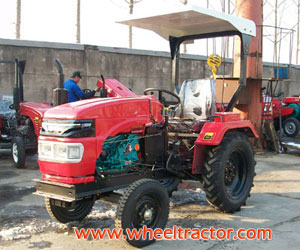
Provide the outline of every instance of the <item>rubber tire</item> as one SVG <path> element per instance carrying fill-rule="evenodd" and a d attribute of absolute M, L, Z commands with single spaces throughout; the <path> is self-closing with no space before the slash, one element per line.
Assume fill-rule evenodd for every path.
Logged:
<path fill-rule="evenodd" d="M 26 155 L 24 141 L 22 137 L 21 136 L 17 136 L 13 138 L 11 144 L 11 154 L 13 162 L 15 167 L 20 169 L 25 167 Z M 14 145 L 16 146 L 18 159 L 17 161 L 15 160 L 13 155 L 14 153 Z"/>
<path fill-rule="evenodd" d="M 91 211 L 95 202 L 96 201 L 92 200 L 83 201 L 75 205 L 80 206 L 82 207 L 78 208 L 75 208 L 75 211 L 70 211 L 74 209 L 68 209 L 66 208 L 53 205 L 51 201 L 54 199 L 49 198 L 45 197 L 45 203 L 46 209 L 49 215 L 55 220 L 62 223 L 66 223 L 74 221 L 80 221 L 84 219 Z M 80 210 L 82 211 L 77 211 Z"/>
<path fill-rule="evenodd" d="M 168 179 L 164 179 L 159 181 L 163 187 L 167 190 L 169 197 L 171 197 L 173 192 L 176 191 L 177 191 L 178 186 L 180 183 L 180 179 L 174 178 L 166 178 Z"/>
<path fill-rule="evenodd" d="M 283 123 L 283 130 L 285 134 L 289 137 L 296 137 L 299 133 L 300 127 L 300 123 L 297 119 L 293 117 L 290 117 L 286 119 L 285 120 Z M 295 129 L 294 133 L 288 133 L 286 127 L 287 123 L 288 123 L 290 122 L 294 123 L 295 127 Z"/>
<path fill-rule="evenodd" d="M 158 220 L 152 229 L 159 228 L 164 229 L 168 220 L 169 210 L 169 201 L 168 194 L 166 190 L 158 181 L 150 179 L 141 179 L 131 184 L 125 191 L 119 201 L 116 216 L 115 223 L 115 227 L 119 229 L 123 229 L 123 233 L 126 237 L 126 241 L 133 246 L 140 248 L 146 246 L 155 242 L 155 239 L 149 239 L 129 240 L 126 233 L 127 228 L 133 230 L 134 226 L 132 222 L 132 218 L 136 210 L 136 204 L 138 203 L 139 199 L 145 196 L 149 196 L 156 197 L 157 201 L 159 201 L 161 210 L 159 216 Z"/>
<path fill-rule="evenodd" d="M 208 152 L 208 156 L 204 166 L 204 171 L 202 177 L 204 189 L 206 193 L 206 198 L 209 204 L 217 210 L 221 212 L 232 213 L 240 210 L 241 206 L 245 204 L 247 199 L 250 195 L 250 192 L 253 185 L 253 181 L 255 174 L 255 166 L 254 153 L 252 145 L 246 136 L 239 132 L 230 132 L 225 135 L 220 145 L 211 148 Z M 239 152 L 243 155 L 245 164 L 247 164 L 246 169 L 246 174 L 244 182 L 238 196 L 233 198 L 228 193 L 226 189 L 224 177 L 225 168 L 225 164 L 233 152 Z"/>

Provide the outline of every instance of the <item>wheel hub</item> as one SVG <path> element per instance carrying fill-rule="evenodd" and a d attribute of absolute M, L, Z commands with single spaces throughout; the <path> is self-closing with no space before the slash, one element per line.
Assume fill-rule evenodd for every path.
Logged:
<path fill-rule="evenodd" d="M 225 184 L 228 185 L 232 184 L 237 174 L 237 169 L 235 165 L 230 161 L 229 161 L 225 169 Z"/>
<path fill-rule="evenodd" d="M 289 134 L 293 134 L 295 132 L 296 128 L 295 124 L 291 122 L 290 121 L 287 125 L 287 130 Z"/>
<path fill-rule="evenodd" d="M 18 151 L 17 144 L 15 143 L 13 143 L 12 149 L 12 153 L 14 161 L 17 162 L 18 162 Z"/>
<path fill-rule="evenodd" d="M 153 209 L 152 207 L 151 209 L 147 209 L 144 213 L 144 218 L 147 222 L 148 221 L 152 220 L 153 211 L 152 213 Z"/>
<path fill-rule="evenodd" d="M 156 215 L 156 207 L 153 200 L 145 200 L 139 204 L 137 208 L 138 213 L 137 216 L 138 221 L 140 226 L 145 225 L 149 226 L 150 225 L 155 221 Z"/>

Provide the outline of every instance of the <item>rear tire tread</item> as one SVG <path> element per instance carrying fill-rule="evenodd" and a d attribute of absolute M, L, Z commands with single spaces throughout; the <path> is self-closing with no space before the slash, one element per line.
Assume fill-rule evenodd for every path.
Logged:
<path fill-rule="evenodd" d="M 219 169 L 221 164 L 222 157 L 226 150 L 226 146 L 234 141 L 243 141 L 248 144 L 249 147 L 253 150 L 252 145 L 248 139 L 247 136 L 239 132 L 230 132 L 225 135 L 223 140 L 219 146 L 210 149 L 208 154 L 208 158 L 205 165 L 204 172 L 202 177 L 203 181 L 203 186 L 206 193 L 206 198 L 209 204 L 218 211 L 221 212 L 231 213 L 240 209 L 241 208 L 233 208 L 225 205 L 222 198 L 219 193 L 218 188 L 218 175 L 221 170 Z M 256 162 L 253 162 L 254 166 Z M 251 184 L 249 194 L 251 190 Z M 247 196 L 248 198 L 248 193 Z"/>

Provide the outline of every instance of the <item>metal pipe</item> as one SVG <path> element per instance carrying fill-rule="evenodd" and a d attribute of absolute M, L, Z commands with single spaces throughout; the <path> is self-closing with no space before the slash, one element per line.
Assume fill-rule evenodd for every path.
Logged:
<path fill-rule="evenodd" d="M 81 37 L 80 33 L 81 25 L 81 19 L 80 21 L 81 16 L 80 11 L 81 10 L 80 3 L 81 5 L 80 0 L 77 0 L 77 26 L 76 24 L 77 28 L 76 41 L 78 43 L 80 43 L 80 39 Z"/>
<path fill-rule="evenodd" d="M 60 59 L 55 59 L 55 64 L 58 70 L 59 76 L 59 81 L 57 87 L 58 88 L 64 88 L 64 78 L 63 69 L 61 64 L 59 60 Z"/>
<path fill-rule="evenodd" d="M 237 107 L 236 111 L 240 113 L 244 119 L 248 119 L 253 123 L 256 130 L 260 135 L 261 127 L 261 102 L 262 70 L 262 29 L 257 28 L 256 38 L 252 38 L 249 48 L 249 54 L 247 60 L 246 76 L 247 80 L 247 85 L 240 98 Z M 262 25 L 263 17 L 262 7 L 263 5 L 262 0 L 235 0 L 235 15 L 244 18 L 249 19 L 255 22 L 257 27 L 259 27 Z M 239 71 L 241 73 L 239 59 L 240 61 L 239 50 L 239 41 L 235 40 L 234 76 L 237 77 L 239 76 Z"/>
<path fill-rule="evenodd" d="M 16 23 L 16 39 L 20 39 L 20 35 L 21 19 L 21 0 L 17 0 L 17 8 Z"/>

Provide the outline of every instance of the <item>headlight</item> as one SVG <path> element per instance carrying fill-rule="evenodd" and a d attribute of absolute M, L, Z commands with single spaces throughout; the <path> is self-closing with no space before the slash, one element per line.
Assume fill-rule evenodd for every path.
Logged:
<path fill-rule="evenodd" d="M 42 135 L 47 135 L 65 137 L 73 138 L 88 137 L 95 136 L 95 131 L 94 120 L 70 120 L 48 119 L 44 119 L 42 123 L 42 127 L 41 132 Z"/>
<path fill-rule="evenodd" d="M 80 143 L 70 143 L 50 142 L 40 141 L 38 145 L 38 147 L 39 159 L 42 160 L 55 162 L 70 163 L 77 163 L 81 161 L 83 155 L 84 149 L 83 145 Z"/>
<path fill-rule="evenodd" d="M 54 156 L 60 159 L 68 159 L 68 146 L 64 145 L 60 145 L 54 144 L 54 148 L 53 146 L 54 152 Z"/>
<path fill-rule="evenodd" d="M 50 144 L 41 144 L 40 146 L 39 144 L 39 149 L 38 151 L 40 152 L 40 156 L 47 157 L 53 157 L 53 152 L 52 148 Z"/>
<path fill-rule="evenodd" d="M 80 158 L 80 148 L 76 147 L 69 147 L 68 152 L 68 158 L 71 159 L 76 159 Z"/>

